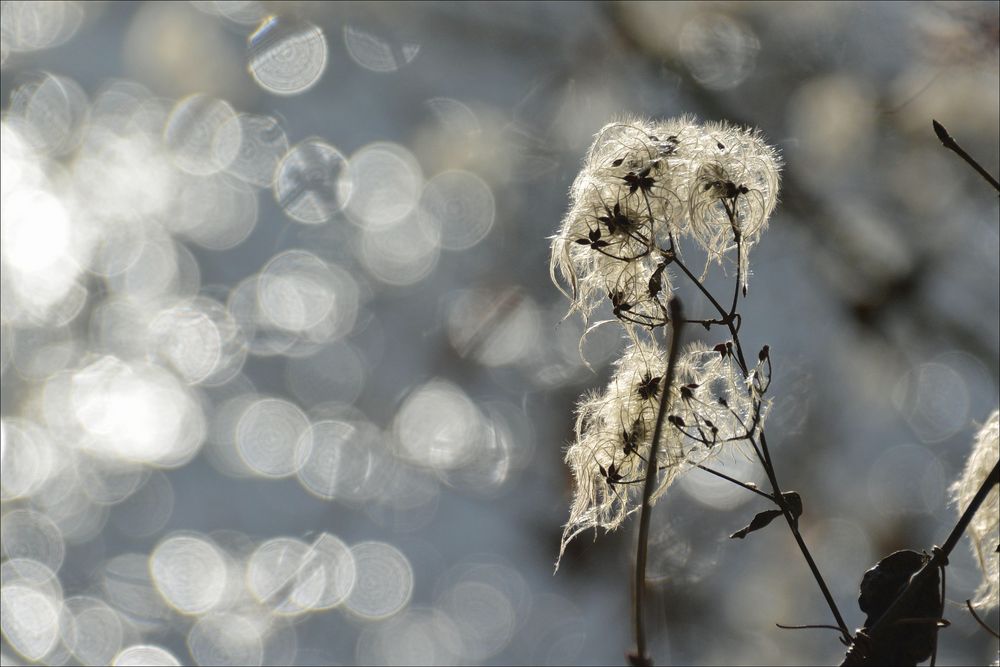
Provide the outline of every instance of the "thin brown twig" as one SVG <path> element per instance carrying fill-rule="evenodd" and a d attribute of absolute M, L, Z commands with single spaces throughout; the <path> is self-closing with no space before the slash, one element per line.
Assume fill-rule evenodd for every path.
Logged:
<path fill-rule="evenodd" d="M 932 119 L 933 128 L 937 136 L 944 146 L 955 153 L 967 163 L 1000 193 L 1000 183 L 960 146 L 948 132 L 938 121 Z"/>
<path fill-rule="evenodd" d="M 970 613 L 980 626 L 996 639 L 1000 640 L 1000 635 L 989 626 L 982 619 L 977 613 L 971 603 L 971 600 L 967 599 L 966 601 L 966 605 Z"/>
<path fill-rule="evenodd" d="M 775 623 L 776 627 L 783 629 L 793 630 L 810 629 L 826 629 L 840 631 L 839 627 L 834 625 L 822 624 L 791 625 L 790 625 Z"/>
<path fill-rule="evenodd" d="M 754 484 L 740 481 L 732 477 L 708 467 L 701 464 L 697 464 L 697 468 L 715 476 L 730 482 L 762 497 L 774 502 L 774 497 L 762 490 Z"/>
<path fill-rule="evenodd" d="M 673 382 L 679 349 L 680 335 L 684 324 L 680 300 L 675 297 L 669 303 L 672 334 L 669 348 L 667 366 L 660 395 L 660 400 L 649 453 L 649 459 L 654 465 L 647 464 L 642 497 L 635 570 L 634 591 L 634 617 L 636 641 L 636 651 L 628 657 L 633 665 L 653 665 L 652 659 L 647 652 L 644 612 L 644 599 L 645 579 L 652 496 L 655 489 L 657 473 L 655 465 L 657 458 L 657 452 L 669 403 L 670 388 Z"/>

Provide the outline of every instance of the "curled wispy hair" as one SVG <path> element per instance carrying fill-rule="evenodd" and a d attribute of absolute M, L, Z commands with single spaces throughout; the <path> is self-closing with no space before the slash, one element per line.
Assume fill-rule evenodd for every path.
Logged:
<path fill-rule="evenodd" d="M 700 342 L 690 344 L 678 360 L 677 389 L 680 399 L 672 404 L 669 422 L 683 436 L 685 457 L 689 461 L 701 461 L 717 453 L 717 447 L 733 446 L 746 453 L 746 445 L 762 431 L 770 406 L 769 400 L 764 397 L 770 381 L 770 365 L 766 355 L 762 355 L 756 367 L 745 377 L 731 347 L 724 343 L 712 348 Z"/>
<path fill-rule="evenodd" d="M 758 132 L 723 123 L 700 124 L 687 116 L 659 122 L 630 116 L 608 124 L 597 133 L 570 191 L 570 207 L 551 245 L 550 276 L 571 301 L 570 311 L 580 313 L 586 321 L 595 310 L 606 303 L 630 340 L 605 390 L 588 393 L 578 405 L 575 440 L 565 454 L 575 480 L 575 493 L 560 549 L 560 558 L 571 538 L 588 528 L 614 530 L 639 506 L 639 491 L 650 466 L 657 476 L 651 502 L 659 498 L 678 475 L 728 449 L 744 452 L 761 430 L 769 405 L 764 397 L 770 378 L 770 363 L 764 350 L 755 368 L 744 369 L 729 343 L 712 348 L 693 344 L 679 359 L 655 461 L 649 460 L 665 365 L 665 352 L 652 333 L 669 322 L 667 304 L 673 293 L 673 268 L 691 275 L 681 260 L 683 239 L 699 245 L 710 263 L 723 262 L 734 248 L 739 248 L 738 267 L 743 288 L 747 279 L 747 250 L 758 240 L 777 201 L 780 161 Z"/>
<path fill-rule="evenodd" d="M 671 234 L 678 235 L 686 222 L 687 190 L 690 179 L 690 154 L 697 146 L 700 131 L 692 118 L 686 117 L 657 122 L 631 117 L 607 124 L 599 131 L 570 190 L 570 206 L 557 235 L 551 241 L 550 276 L 571 301 L 571 309 L 587 317 L 604 298 L 618 289 L 623 265 L 632 265 L 631 273 L 645 275 L 644 288 L 663 259 L 659 250 L 670 245 Z M 664 291 L 663 302 L 670 296 Z"/>
<path fill-rule="evenodd" d="M 699 124 L 690 116 L 661 121 L 630 117 L 607 124 L 598 133 L 570 190 L 570 207 L 551 243 L 550 272 L 553 281 L 571 301 L 571 311 L 579 312 L 586 320 L 605 298 L 622 299 L 631 306 L 645 302 L 644 316 L 635 321 L 614 314 L 625 322 L 654 328 L 665 323 L 664 305 L 670 296 L 669 258 L 682 252 L 678 241 L 687 237 L 699 245 L 710 262 L 721 262 L 741 242 L 742 252 L 737 260 L 744 289 L 749 276 L 748 251 L 756 243 L 777 203 L 781 161 L 776 151 L 765 142 L 759 132 L 724 123 Z"/>
<path fill-rule="evenodd" d="M 777 204 L 780 181 L 781 160 L 776 150 L 765 142 L 760 132 L 724 123 L 709 123 L 704 126 L 697 158 L 697 168 L 689 193 L 688 208 L 693 236 L 712 261 L 720 262 L 735 247 L 734 239 L 738 235 L 743 245 L 739 260 L 742 286 L 747 286 L 749 249 L 757 242 Z"/>
<path fill-rule="evenodd" d="M 630 344 L 615 365 L 613 374 L 605 389 L 585 395 L 578 406 L 574 441 L 567 449 L 565 459 L 574 477 L 575 489 L 569 519 L 565 526 L 560 549 L 560 558 L 570 540 L 584 530 L 600 528 L 610 531 L 615 529 L 640 506 L 639 496 L 646 471 L 665 366 L 663 350 L 654 343 L 639 342 Z M 680 456 L 675 435 L 673 441 L 666 437 L 659 445 L 656 465 L 661 473 L 654 497 L 660 496 L 676 475 Z"/>
<path fill-rule="evenodd" d="M 588 529 L 615 530 L 641 505 L 641 487 L 650 464 L 649 459 L 665 369 L 665 351 L 655 342 L 633 341 L 627 346 L 604 390 L 585 395 L 578 407 L 574 442 L 568 447 L 565 458 L 575 480 L 574 497 L 560 547 L 560 557 L 573 537 Z M 654 504 L 680 474 L 715 457 L 729 447 L 741 452 L 744 444 L 761 430 L 768 407 L 763 398 L 770 372 L 763 357 L 747 381 L 725 344 L 720 351 L 698 343 L 690 345 L 678 359 L 676 381 L 671 385 L 668 403 L 670 416 L 662 430 L 655 463 L 657 482 L 650 500 Z"/>
<path fill-rule="evenodd" d="M 967 528 L 975 555 L 983 575 L 983 580 L 977 591 L 974 604 L 985 609 L 992 609 L 1000 606 L 1000 555 L 997 551 L 1000 540 L 1000 487 L 994 485 Z M 961 476 L 951 487 L 952 498 L 960 514 L 964 512 L 1000 457 L 1000 412 L 995 410 L 978 432 Z"/>

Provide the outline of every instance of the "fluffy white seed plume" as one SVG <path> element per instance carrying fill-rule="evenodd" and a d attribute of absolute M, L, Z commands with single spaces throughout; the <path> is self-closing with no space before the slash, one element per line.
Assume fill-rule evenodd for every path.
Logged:
<path fill-rule="evenodd" d="M 777 201 L 780 161 L 776 151 L 765 143 L 758 132 L 722 123 L 698 124 L 691 116 L 662 121 L 630 117 L 610 123 L 599 131 L 570 190 L 570 207 L 551 246 L 550 276 L 585 320 L 605 302 L 633 341 L 615 367 L 611 383 L 602 391 L 587 395 L 579 405 L 575 440 L 565 455 L 576 482 L 575 494 L 559 555 L 574 536 L 589 528 L 615 529 L 638 507 L 658 408 L 666 352 L 653 342 L 639 342 L 668 322 L 667 307 L 672 291 L 671 264 L 681 260 L 684 239 L 698 244 L 707 258 L 706 265 L 728 261 L 739 240 L 738 264 L 742 286 L 747 287 L 749 249 L 757 242 Z M 763 398 L 771 370 L 765 352 L 746 379 L 730 347 L 711 349 L 701 346 L 690 347 L 678 362 L 677 381 L 670 390 L 670 410 L 654 464 L 658 475 L 653 501 L 659 498 L 677 475 L 728 448 L 737 448 L 759 432 L 769 404 Z"/>
<path fill-rule="evenodd" d="M 572 308 L 587 317 L 610 293 L 621 292 L 630 304 L 654 300 L 657 295 L 664 305 L 669 297 L 669 277 L 656 269 L 664 262 L 660 250 L 669 247 L 670 233 L 678 234 L 686 219 L 687 193 L 691 168 L 690 158 L 698 144 L 700 129 L 690 117 L 655 123 L 647 119 L 629 118 L 608 124 L 599 131 L 570 190 L 570 208 L 551 246 L 550 273 L 554 282 L 572 301 Z M 649 281 L 655 275 L 661 280 L 656 294 L 649 296 Z M 660 305 L 652 309 L 661 318 Z"/>
<path fill-rule="evenodd" d="M 744 251 L 739 259 L 743 287 L 747 286 L 749 250 L 757 241 L 775 207 L 780 179 L 780 158 L 758 132 L 724 123 L 698 124 L 688 116 L 657 122 L 639 118 L 627 118 L 608 124 L 599 131 L 570 190 L 570 207 L 551 246 L 550 273 L 554 282 L 572 301 L 571 308 L 586 317 L 608 296 L 616 293 L 640 315 L 624 322 L 648 326 L 664 318 L 664 305 L 670 296 L 670 275 L 664 269 L 669 253 L 682 251 L 674 242 L 689 237 L 699 244 L 710 261 L 720 262 L 735 249 L 735 233 L 739 232 Z"/>
<path fill-rule="evenodd" d="M 780 181 L 781 160 L 775 149 L 766 143 L 759 131 L 721 123 L 709 123 L 704 126 L 696 160 L 697 168 L 689 193 L 688 208 L 694 237 L 712 260 L 720 262 L 727 253 L 734 249 L 734 231 L 740 234 L 743 244 L 740 266 L 743 288 L 747 285 L 749 249 L 756 243 L 776 205 Z"/>
<path fill-rule="evenodd" d="M 574 498 L 560 548 L 560 559 L 569 541 L 588 528 L 614 530 L 641 505 L 642 484 L 646 474 L 665 368 L 666 351 L 654 343 L 632 342 L 616 364 L 612 378 L 604 390 L 585 396 L 578 408 L 575 440 L 565 455 L 575 480 Z M 694 344 L 678 358 L 676 377 L 670 391 L 668 419 L 664 424 L 657 455 L 658 480 L 650 502 L 655 503 L 679 475 L 729 449 L 737 451 L 762 428 L 767 406 L 759 395 L 765 360 L 754 371 L 748 384 L 732 354 Z"/>
<path fill-rule="evenodd" d="M 570 540 L 584 530 L 601 527 L 608 531 L 616 529 L 640 504 L 641 489 L 651 444 L 665 365 L 665 351 L 650 343 L 632 343 L 615 366 L 613 376 L 604 391 L 586 395 L 579 404 L 575 440 L 567 450 L 565 459 L 574 476 L 575 488 L 569 519 L 565 527 L 559 553 L 560 558 Z M 669 440 L 660 443 L 658 455 L 661 476 L 654 498 L 662 494 L 677 473 L 678 446 Z"/>
<path fill-rule="evenodd" d="M 977 592 L 975 605 L 989 609 L 996 608 L 1000 603 L 1000 555 L 996 551 L 1000 542 L 1000 490 L 995 484 L 967 528 L 974 551 L 983 573 L 983 581 Z M 994 411 L 978 433 L 962 475 L 952 487 L 952 496 L 960 515 L 966 509 L 987 476 L 1000 458 L 1000 412 Z"/>
<path fill-rule="evenodd" d="M 754 437 L 762 430 L 771 403 L 763 398 L 770 376 L 767 357 L 762 355 L 757 367 L 751 370 L 749 381 L 745 379 L 732 349 L 724 343 L 712 349 L 700 342 L 690 345 L 678 360 L 677 389 L 680 399 L 671 404 L 670 424 L 682 437 L 686 461 L 699 463 L 719 453 L 721 447 L 735 447 L 742 452 L 749 438 Z"/>

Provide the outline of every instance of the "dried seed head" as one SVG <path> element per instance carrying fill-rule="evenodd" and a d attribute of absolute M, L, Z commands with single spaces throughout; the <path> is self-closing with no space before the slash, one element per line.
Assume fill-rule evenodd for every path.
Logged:
<path fill-rule="evenodd" d="M 565 527 L 559 557 L 571 539 L 584 530 L 599 527 L 609 531 L 616 528 L 640 506 L 641 484 L 644 479 L 655 423 L 658 401 L 645 397 L 640 389 L 649 387 L 651 378 L 657 378 L 657 388 L 664 373 L 664 351 L 652 343 L 633 343 L 627 347 L 622 357 L 616 364 L 612 378 L 605 389 L 585 396 L 577 408 L 576 439 L 567 450 L 565 459 L 574 476 L 575 488 L 569 519 Z M 673 480 L 678 468 L 675 461 L 676 447 L 670 442 L 660 442 L 657 464 L 661 469 L 657 497 Z M 612 480 L 607 472 L 613 468 L 618 477 Z"/>
<path fill-rule="evenodd" d="M 997 551 L 1000 540 L 1000 487 L 994 485 L 967 528 L 973 548 L 983 574 L 983 580 L 978 590 L 974 605 L 988 609 L 996 608 L 1000 603 L 1000 555 Z M 963 513 L 1000 457 L 1000 412 L 994 411 L 977 434 L 973 447 L 961 476 L 951 488 L 953 500 L 959 513 Z"/>
<path fill-rule="evenodd" d="M 723 123 L 697 124 L 691 116 L 657 122 L 639 118 L 628 118 L 608 124 L 599 131 L 570 190 L 570 207 L 551 246 L 550 273 L 553 280 L 572 301 L 571 309 L 587 317 L 600 305 L 604 295 L 615 291 L 632 292 L 630 303 L 646 302 L 643 312 L 648 316 L 629 323 L 652 327 L 663 324 L 662 305 L 670 298 L 670 274 L 658 269 L 664 262 L 664 252 L 679 252 L 676 242 L 689 237 L 701 246 L 710 261 L 722 262 L 735 247 L 736 234 L 744 243 L 739 265 L 745 289 L 748 275 L 748 251 L 757 241 L 776 205 L 779 182 L 780 160 L 775 150 L 764 142 L 759 132 Z"/>
<path fill-rule="evenodd" d="M 739 234 L 743 244 L 740 269 L 744 288 L 747 282 L 749 249 L 756 243 L 776 205 L 780 181 L 781 160 L 774 148 L 765 143 L 759 131 L 742 128 L 725 123 L 709 123 L 704 126 L 696 160 L 698 166 L 689 193 L 688 207 L 693 235 L 712 260 L 720 262 L 734 246 L 734 234 Z"/>

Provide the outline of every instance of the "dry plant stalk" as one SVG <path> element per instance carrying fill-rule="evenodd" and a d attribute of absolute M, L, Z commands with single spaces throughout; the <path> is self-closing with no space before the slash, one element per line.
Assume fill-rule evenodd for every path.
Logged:
<path fill-rule="evenodd" d="M 746 527 L 730 536 L 741 539 L 783 517 L 833 616 L 835 624 L 778 627 L 834 629 L 849 650 L 844 664 L 871 664 L 881 656 L 907 664 L 936 654 L 937 628 L 943 627 L 944 573 L 948 555 L 968 527 L 985 575 L 976 603 L 987 608 L 998 605 L 997 553 L 991 550 L 998 528 L 998 413 L 994 413 L 978 437 L 964 475 L 952 490 L 963 513 L 944 546 L 927 553 L 896 552 L 867 572 L 862 583 L 862 607 L 871 607 L 865 627 L 852 636 L 798 528 L 803 503 L 798 493 L 780 488 L 764 430 L 770 404 L 771 358 L 766 344 L 749 364 L 740 337 L 739 297 L 746 296 L 750 274 L 749 257 L 777 203 L 781 159 L 757 131 L 722 123 L 700 124 L 690 117 L 659 121 L 630 117 L 606 125 L 598 133 L 570 190 L 570 207 L 551 245 L 550 272 L 553 281 L 571 301 L 570 313 L 579 313 L 589 325 L 579 345 L 594 328 L 613 323 L 621 327 L 627 344 L 607 386 L 584 395 L 578 406 L 574 440 L 564 456 L 574 476 L 575 490 L 556 565 L 574 536 L 591 529 L 616 530 L 633 512 L 642 511 L 636 557 L 635 618 L 636 649 L 627 656 L 633 665 L 650 665 L 642 606 L 650 509 L 678 477 L 697 467 L 769 500 L 775 507 L 758 513 Z M 711 469 L 710 462 L 727 450 L 756 459 L 768 477 L 769 492 Z M 712 319 L 685 319 L 674 291 L 679 281 L 687 281 L 716 313 Z M 725 337 L 714 346 L 695 342 L 679 352 L 679 333 L 683 324 L 700 324 L 710 332 L 721 329 Z M 716 297 L 704 284 L 713 267 L 734 277 L 731 300 Z M 689 267 L 683 247 L 695 248 L 707 258 L 699 273 Z M 883 592 L 885 578 L 900 577 L 901 584 Z M 912 639 L 902 639 L 906 624 L 919 626 Z M 612 318 L 590 322 L 598 312 L 608 311 Z"/>

